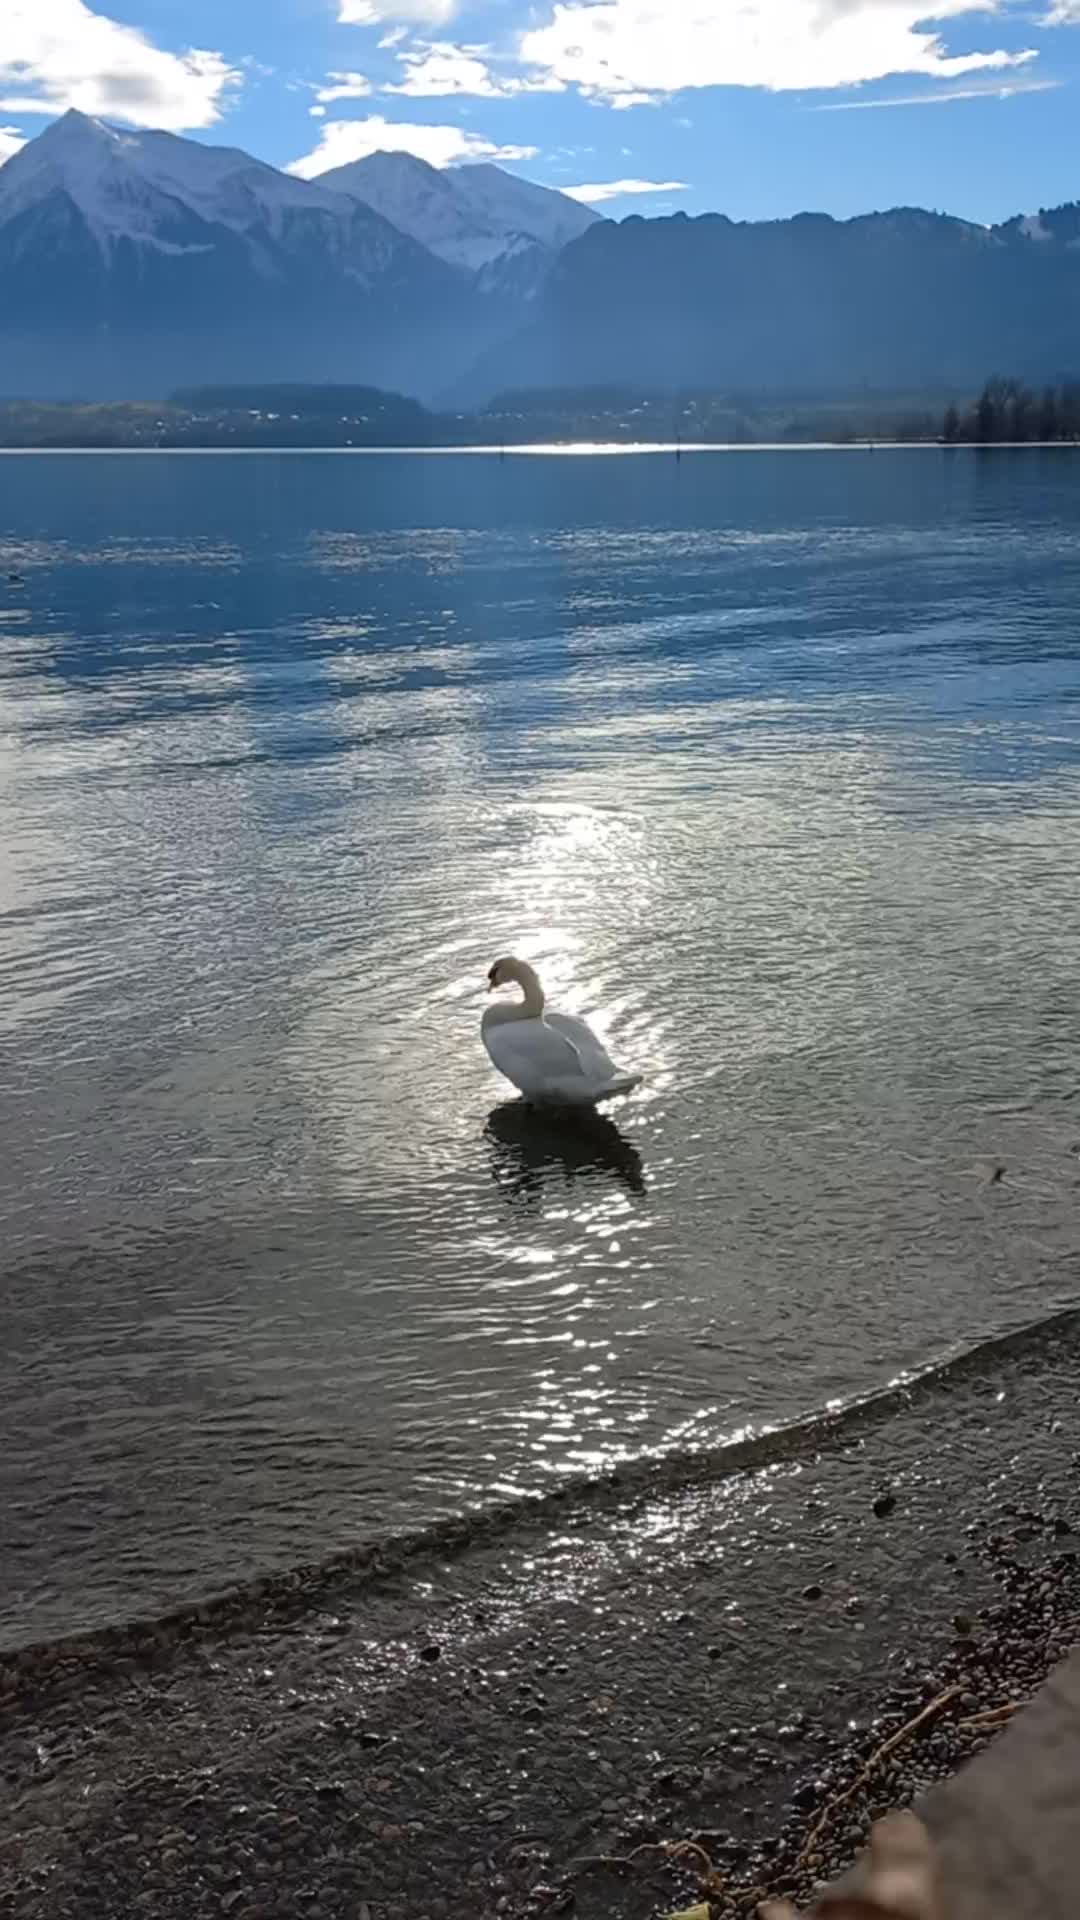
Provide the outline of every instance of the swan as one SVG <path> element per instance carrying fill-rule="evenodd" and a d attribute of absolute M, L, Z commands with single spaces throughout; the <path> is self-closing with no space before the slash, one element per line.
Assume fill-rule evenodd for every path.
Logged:
<path fill-rule="evenodd" d="M 639 1085 L 642 1075 L 619 1070 L 587 1023 L 579 1018 L 545 1011 L 545 995 L 537 974 L 530 964 L 511 956 L 497 960 L 488 971 L 488 992 L 511 983 L 521 986 L 523 998 L 518 1002 L 497 1004 L 486 1009 L 481 1024 L 482 1041 L 495 1067 L 533 1103 L 569 1107 L 590 1107 Z"/>

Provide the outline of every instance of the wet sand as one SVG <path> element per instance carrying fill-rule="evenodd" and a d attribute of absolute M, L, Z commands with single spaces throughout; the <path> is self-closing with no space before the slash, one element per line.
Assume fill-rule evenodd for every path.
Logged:
<path fill-rule="evenodd" d="M 235 1920 L 434 1920 L 566 1909 L 633 1920 L 708 1888 L 719 1912 L 747 1912 L 762 1888 L 805 1891 L 853 1857 L 875 1812 L 911 1799 L 997 1733 L 981 1716 L 1026 1697 L 1080 1635 L 1080 1489 L 1080 1323 L 1071 1315 L 1035 1336 L 1005 1343 L 854 1416 L 731 1458 L 628 1476 L 471 1529 L 450 1527 L 387 1552 L 274 1583 L 170 1626 L 0 1659 L 0 1909 L 17 1920 L 31 1916 L 230 1915 Z M 845 1801 L 867 1764 L 896 1733 L 904 1737 Z M 700 1852 L 663 1853 L 689 1838 Z"/>

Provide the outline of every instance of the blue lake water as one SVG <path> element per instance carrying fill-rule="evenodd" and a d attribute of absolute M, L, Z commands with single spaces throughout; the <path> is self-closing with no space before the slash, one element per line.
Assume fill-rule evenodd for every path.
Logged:
<path fill-rule="evenodd" d="M 7 456 L 0 470 L 0 1644 L 158 1608 L 263 1570 L 657 1448 L 689 1447 L 850 1396 L 1080 1295 L 1080 455 L 1055 451 L 750 452 L 672 457 Z M 591 1016 L 646 1084 L 592 1131 L 530 1120 L 489 1068 L 478 1034 L 487 965 L 512 949 L 539 966 L 553 1003 Z"/>

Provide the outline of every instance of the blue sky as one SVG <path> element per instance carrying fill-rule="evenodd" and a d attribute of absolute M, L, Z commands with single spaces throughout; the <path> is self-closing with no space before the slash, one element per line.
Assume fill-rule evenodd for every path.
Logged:
<path fill-rule="evenodd" d="M 984 222 L 1080 197 L 1080 0 L 970 6 L 963 0 L 882 0 L 106 0 L 0 0 L 0 155 L 13 151 L 69 105 L 135 126 L 158 126 L 233 145 L 308 176 L 382 146 L 403 146 L 438 164 L 489 157 L 531 178 L 572 191 L 608 213 L 722 210 L 739 219 L 783 216 L 808 207 L 841 216 L 896 204 L 924 204 Z"/>

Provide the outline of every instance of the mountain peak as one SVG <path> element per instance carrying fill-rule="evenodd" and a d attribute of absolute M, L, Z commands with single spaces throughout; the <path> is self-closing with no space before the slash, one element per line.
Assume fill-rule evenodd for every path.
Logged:
<path fill-rule="evenodd" d="M 44 140 L 53 140 L 57 137 L 92 132 L 98 135 L 110 135 L 113 131 L 107 123 L 76 108 L 69 108 L 48 126 L 39 137 Z"/>
<path fill-rule="evenodd" d="M 48 125 L 36 139 L 28 143 L 28 149 L 39 154 L 67 151 L 110 151 L 123 146 L 126 138 L 137 142 L 137 134 L 128 136 L 104 121 L 72 108 Z"/>
<path fill-rule="evenodd" d="M 533 255 L 540 261 L 583 232 L 598 216 L 559 192 L 523 181 L 488 163 L 472 163 L 440 170 L 404 150 L 381 150 L 318 177 L 320 185 L 359 199 L 450 264 L 479 273 L 511 257 Z"/>

